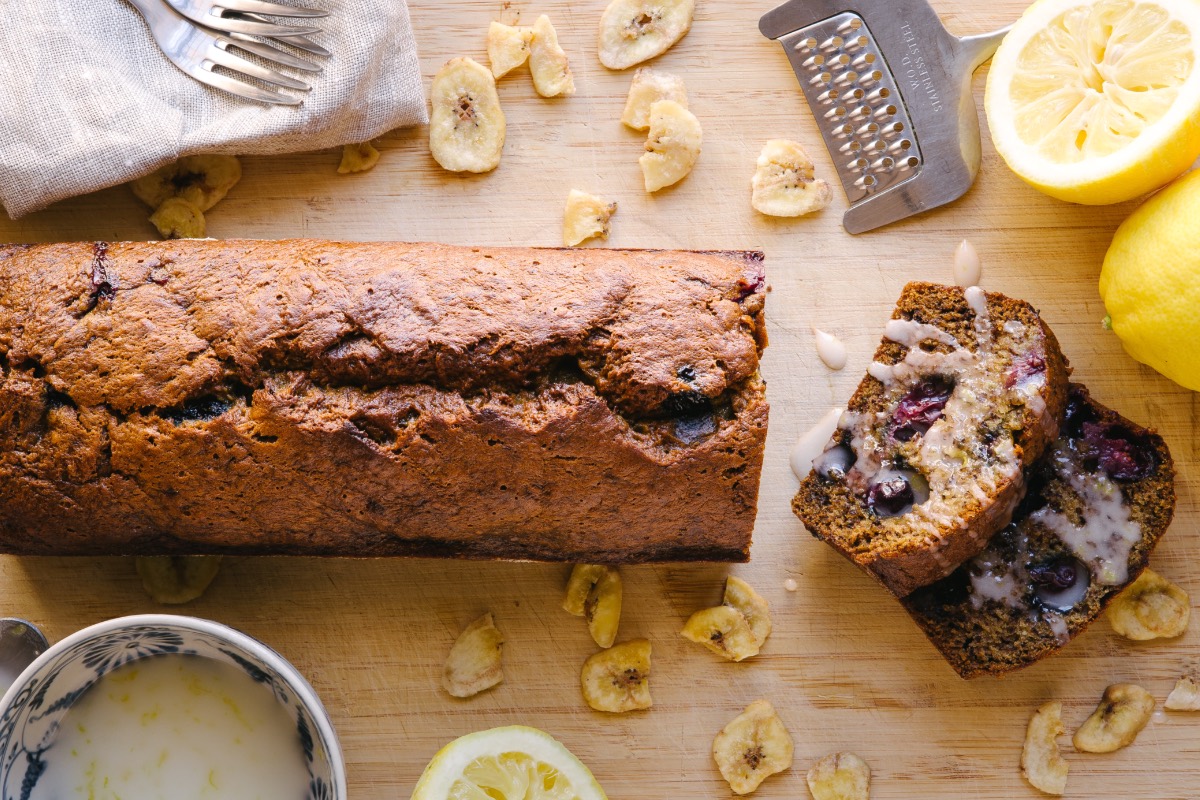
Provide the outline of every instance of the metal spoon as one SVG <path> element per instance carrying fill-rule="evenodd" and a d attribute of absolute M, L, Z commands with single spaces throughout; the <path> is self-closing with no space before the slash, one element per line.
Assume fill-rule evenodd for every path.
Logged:
<path fill-rule="evenodd" d="M 28 621 L 16 618 L 0 618 L 0 694 L 6 692 L 26 668 L 50 646 L 47 639 L 37 627 Z"/>

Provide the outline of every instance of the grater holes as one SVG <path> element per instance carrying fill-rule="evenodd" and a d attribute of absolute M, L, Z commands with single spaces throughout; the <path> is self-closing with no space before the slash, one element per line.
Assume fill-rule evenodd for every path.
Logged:
<path fill-rule="evenodd" d="M 849 53 L 853 53 L 858 51 L 869 44 L 869 40 L 864 35 L 847 39 L 844 45 L 844 50 Z"/>
<path fill-rule="evenodd" d="M 796 32 L 789 47 L 793 65 L 831 152 L 851 204 L 888 189 L 898 182 L 910 179 L 921 166 L 917 141 L 908 130 L 909 120 L 901 98 L 904 93 L 884 66 L 885 62 L 871 33 L 870 25 L 852 12 L 845 12 Z"/>

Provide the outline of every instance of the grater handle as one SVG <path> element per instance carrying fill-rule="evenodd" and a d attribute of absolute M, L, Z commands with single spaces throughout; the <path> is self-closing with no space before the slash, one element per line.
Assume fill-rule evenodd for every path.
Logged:
<path fill-rule="evenodd" d="M 968 74 L 973 73 L 978 67 L 991 58 L 1003 39 L 1011 29 L 1010 25 L 992 32 L 971 36 L 957 38 L 958 46 L 963 54 L 968 65 Z"/>

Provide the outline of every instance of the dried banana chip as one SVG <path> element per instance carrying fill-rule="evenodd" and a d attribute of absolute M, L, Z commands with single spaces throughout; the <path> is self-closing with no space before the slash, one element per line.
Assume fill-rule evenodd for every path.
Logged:
<path fill-rule="evenodd" d="M 530 44 L 534 31 L 528 27 L 514 27 L 494 21 L 490 24 L 487 36 L 487 51 L 492 73 L 497 80 L 525 63 L 530 56 Z"/>
<path fill-rule="evenodd" d="M 765 700 L 759 700 L 752 703 L 715 737 L 712 748 L 714 758 L 722 775 L 736 794 L 743 795 L 754 791 L 766 778 L 789 768 L 793 758 L 793 741 L 785 726 L 770 703 Z"/>
<path fill-rule="evenodd" d="M 460 698 L 471 697 L 502 682 L 504 678 L 502 664 L 502 645 L 504 641 L 502 634 L 495 626 L 493 615 L 488 613 L 474 621 L 464 629 L 453 644 L 445 665 L 443 675 L 443 686 L 450 695 Z"/>
<path fill-rule="evenodd" d="M 800 144 L 789 140 L 770 140 L 764 146 L 757 160 L 757 168 L 752 181 L 752 207 L 765 215 L 781 217 L 798 217 L 824 208 L 832 201 L 832 190 L 827 182 L 815 178 L 813 162 Z"/>
<path fill-rule="evenodd" d="M 1169 710 L 1176 711 L 1200 711 L 1200 687 L 1191 676 L 1182 676 L 1177 682 L 1165 701 L 1164 707 Z"/>
<path fill-rule="evenodd" d="M 532 31 L 529 60 L 531 73 L 535 89 L 542 97 L 551 97 L 574 94 L 575 87 L 567 56 L 559 44 L 557 34 L 547 15 L 541 15 L 535 22 Z"/>
<path fill-rule="evenodd" d="M 695 10 L 695 0 L 614 0 L 606 8 L 601 18 L 599 32 L 599 57 L 602 64 L 611 69 L 619 70 L 633 66 L 663 53 L 682 38 L 690 28 Z"/>
<path fill-rule="evenodd" d="M 1098 707 L 1076 732 L 1072 740 L 1076 750 L 1093 753 L 1106 753 L 1118 750 L 1132 743 L 1151 718 L 1155 705 L 1153 697 L 1143 688 L 1134 684 L 1114 684 L 1107 688 Z"/>
<path fill-rule="evenodd" d="M 195 155 L 185 157 L 150 174 L 133 181 L 131 187 L 136 196 L 153 209 L 157 209 L 168 199 L 177 197 L 186 200 L 203 212 L 208 210 L 225 197 L 229 190 L 240 180 L 242 172 L 240 162 L 236 157 L 224 155 Z"/>
<path fill-rule="evenodd" d="M 1028 724 L 1021 757 L 1022 774 L 1033 787 L 1047 794 L 1064 795 L 1070 765 L 1061 756 L 1056 737 L 1065 732 L 1061 717 L 1062 702 L 1052 701 L 1042 705 L 1031 718 Z"/>
<path fill-rule="evenodd" d="M 702 133 L 700 123 L 692 113 L 677 102 L 670 100 L 662 100 L 652 104 L 650 108 L 649 134 L 645 147 L 646 151 L 639 159 L 647 192 L 653 192 L 678 182 L 691 171 L 701 151 Z"/>
<path fill-rule="evenodd" d="M 206 237 L 206 221 L 200 209 L 187 200 L 180 197 L 173 197 L 165 200 L 149 218 L 150 222 L 156 226 L 162 239 L 189 239 Z"/>
<path fill-rule="evenodd" d="M 562 606 L 564 610 L 575 616 L 584 616 L 586 608 L 586 601 L 595 586 L 611 567 L 600 565 L 588 565 L 580 564 L 574 566 L 569 578 Z"/>
<path fill-rule="evenodd" d="M 745 618 L 753 634 L 756 643 L 760 648 L 772 631 L 772 627 L 769 609 L 769 603 L 742 579 L 732 576 L 727 579 L 723 603 L 739 611 Z"/>
<path fill-rule="evenodd" d="M 583 697 L 589 706 L 598 711 L 617 713 L 649 708 L 652 704 L 649 686 L 649 679 L 651 667 L 651 643 L 644 639 L 637 639 L 615 645 L 592 656 L 584 663 L 581 675 L 581 686 Z"/>
<path fill-rule="evenodd" d="M 585 603 L 585 616 L 587 620 L 589 632 L 596 644 L 603 648 L 611 647 L 617 635 L 622 608 L 623 587 L 620 575 L 616 570 L 610 568 L 604 572 L 592 589 Z"/>
<path fill-rule="evenodd" d="M 369 142 L 344 145 L 341 161 L 337 170 L 339 174 L 348 174 L 368 171 L 374 167 L 380 158 L 380 152 Z"/>
<path fill-rule="evenodd" d="M 162 604 L 175 605 L 189 602 L 201 596 L 217 575 L 222 556 L 140 556 L 135 559 L 135 567 L 145 590 L 152 600 Z"/>
<path fill-rule="evenodd" d="M 686 88 L 682 79 L 673 74 L 648 68 L 641 68 L 636 71 L 632 80 L 621 119 L 622 123 L 635 130 L 642 131 L 648 130 L 650 109 L 653 103 L 663 100 L 673 100 L 684 108 L 688 107 Z"/>
<path fill-rule="evenodd" d="M 1140 576 L 1111 602 L 1106 615 L 1116 633 L 1136 641 L 1176 637 L 1185 633 L 1190 617 L 1190 598 L 1184 590 L 1149 569 L 1145 569 Z"/>
<path fill-rule="evenodd" d="M 460 57 L 449 60 L 433 79 L 431 90 L 430 149 L 435 160 L 448 171 L 481 173 L 495 169 L 499 164 L 505 138 L 506 124 L 492 73 L 470 58 Z"/>
<path fill-rule="evenodd" d="M 568 196 L 564 216 L 563 237 L 564 245 L 568 247 L 576 246 L 585 240 L 594 237 L 607 238 L 610 228 L 610 220 L 617 209 L 617 203 L 609 203 L 599 197 L 572 188 Z"/>
<path fill-rule="evenodd" d="M 722 605 L 696 612 L 686 622 L 681 634 L 686 639 L 701 644 L 715 653 L 729 660 L 740 661 L 758 654 L 760 648 L 755 636 L 746 619 L 740 612 L 729 606 Z"/>
<path fill-rule="evenodd" d="M 858 756 L 849 752 L 842 752 L 822 757 L 808 772 L 806 778 L 809 789 L 814 800 L 869 800 L 869 790 L 871 771 L 866 762 Z"/>

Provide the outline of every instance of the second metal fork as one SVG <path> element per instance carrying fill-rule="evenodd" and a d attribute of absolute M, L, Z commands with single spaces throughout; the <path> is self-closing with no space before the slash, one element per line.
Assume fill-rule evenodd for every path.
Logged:
<path fill-rule="evenodd" d="M 198 81 L 246 99 L 272 104 L 299 105 L 303 99 L 273 89 L 261 87 L 215 70 L 219 66 L 243 78 L 248 77 L 281 87 L 302 91 L 311 90 L 309 84 L 230 52 L 230 48 L 239 48 L 274 63 L 312 72 L 319 72 L 320 68 L 314 64 L 257 41 L 242 39 L 235 40 L 200 27 L 176 13 L 161 0 L 127 0 L 143 17 L 160 49 L 175 66 Z"/>
<path fill-rule="evenodd" d="M 311 19 L 329 16 L 326 10 L 285 5 L 264 0 L 165 0 L 168 4 L 183 16 L 203 26 L 227 32 L 272 37 L 313 34 L 320 28 L 278 24 L 261 16 L 268 15 L 290 19 Z M 254 18 L 244 18 L 244 14 L 253 14 Z"/>

